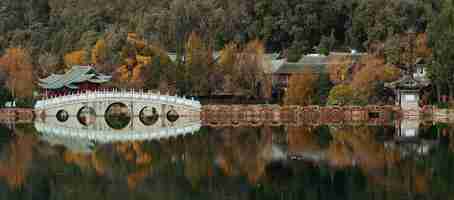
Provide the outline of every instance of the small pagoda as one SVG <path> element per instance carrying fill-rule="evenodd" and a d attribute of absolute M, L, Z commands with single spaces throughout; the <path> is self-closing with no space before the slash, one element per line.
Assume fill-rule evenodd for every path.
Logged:
<path fill-rule="evenodd" d="M 53 74 L 45 78 L 39 80 L 38 84 L 42 89 L 42 95 L 47 96 L 59 96 L 77 92 L 90 91 L 98 89 L 102 86 L 100 85 L 104 83 L 110 82 L 111 76 L 104 75 L 96 72 L 92 66 L 74 66 L 64 74 Z"/>
<path fill-rule="evenodd" d="M 428 86 L 429 86 L 430 82 L 424 79 L 417 78 L 412 74 L 406 74 L 396 81 L 385 85 L 387 87 L 393 89 L 396 95 L 396 105 L 400 106 L 403 110 L 415 110 L 419 109 L 419 103 L 421 91 Z"/>

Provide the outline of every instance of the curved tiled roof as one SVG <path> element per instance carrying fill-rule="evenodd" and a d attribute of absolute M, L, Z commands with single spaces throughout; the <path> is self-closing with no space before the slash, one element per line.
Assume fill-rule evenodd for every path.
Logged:
<path fill-rule="evenodd" d="M 57 89 L 65 87 L 73 89 L 78 89 L 77 83 L 87 82 L 96 83 L 103 83 L 111 81 L 111 76 L 104 75 L 96 73 L 93 67 L 89 66 L 73 66 L 69 71 L 64 74 L 53 74 L 46 78 L 40 79 L 38 85 L 43 88 L 48 89 Z"/>

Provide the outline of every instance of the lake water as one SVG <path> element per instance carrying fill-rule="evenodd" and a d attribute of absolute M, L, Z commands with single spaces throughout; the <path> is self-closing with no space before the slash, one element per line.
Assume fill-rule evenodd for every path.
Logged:
<path fill-rule="evenodd" d="M 3 125 L 0 129 L 0 199 L 10 200 L 29 199 L 81 199 L 85 200 L 166 199 L 319 199 L 454 199 L 454 127 L 448 124 L 420 123 L 416 121 L 404 121 L 388 125 L 336 125 L 236 127 L 201 127 L 195 122 L 188 122 L 186 127 L 170 126 L 162 130 L 125 128 L 130 132 L 94 127 L 83 128 L 69 127 L 55 123 L 36 122 L 32 124 Z"/>

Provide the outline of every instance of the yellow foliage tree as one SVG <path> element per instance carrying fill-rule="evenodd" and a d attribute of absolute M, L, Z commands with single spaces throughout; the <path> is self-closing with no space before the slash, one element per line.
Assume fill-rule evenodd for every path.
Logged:
<path fill-rule="evenodd" d="M 218 62 L 220 65 L 223 73 L 232 75 L 234 72 L 234 68 L 236 57 L 238 53 L 239 49 L 237 44 L 232 42 L 226 45 L 225 46 L 220 52 L 219 60 Z"/>
<path fill-rule="evenodd" d="M 94 47 L 91 52 L 91 61 L 92 63 L 97 65 L 99 64 L 103 64 L 105 61 L 107 57 L 107 54 L 105 40 L 103 39 L 101 39 L 97 41 Z"/>
<path fill-rule="evenodd" d="M 192 32 L 189 37 L 186 46 L 185 62 L 189 65 L 198 64 L 204 59 L 206 59 L 205 55 L 203 55 L 205 51 L 201 38 L 199 37 L 197 33 L 193 32 Z"/>
<path fill-rule="evenodd" d="M 345 56 L 339 57 L 335 56 L 330 58 L 328 61 L 328 71 L 330 79 L 332 83 L 337 84 L 341 83 L 347 80 L 348 76 L 348 71 L 349 67 L 352 63 L 352 61 L 351 56 Z"/>
<path fill-rule="evenodd" d="M 341 105 L 341 106 L 345 105 L 354 104 L 356 101 L 355 93 L 352 88 L 349 84 L 341 84 L 332 88 L 329 94 L 328 101 L 328 105 Z"/>
<path fill-rule="evenodd" d="M 313 72 L 310 68 L 306 68 L 301 74 L 297 74 L 290 77 L 288 90 L 284 100 L 285 104 L 290 105 L 300 105 L 304 106 L 312 104 L 317 90 L 316 84 L 319 79 L 319 75 Z"/>
<path fill-rule="evenodd" d="M 21 97 L 33 97 L 33 90 L 35 87 L 34 82 L 33 71 L 33 67 L 30 54 L 24 49 L 18 48 L 10 48 L 6 50 L 6 52 L 0 59 L 0 65 L 8 75 L 6 85 L 14 96 Z"/>

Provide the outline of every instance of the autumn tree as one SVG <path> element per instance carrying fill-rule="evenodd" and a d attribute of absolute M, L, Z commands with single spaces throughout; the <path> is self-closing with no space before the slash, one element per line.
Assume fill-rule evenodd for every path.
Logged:
<path fill-rule="evenodd" d="M 7 75 L 6 86 L 12 93 L 13 97 L 28 98 L 33 97 L 33 90 L 35 86 L 33 74 L 33 67 L 32 63 L 31 58 L 27 50 L 20 48 L 11 48 L 6 50 L 6 52 L 0 59 L 0 66 L 3 68 Z"/>
<path fill-rule="evenodd" d="M 233 92 L 236 87 L 235 85 L 236 83 L 237 82 L 233 81 L 234 76 L 235 78 L 239 76 L 239 69 L 235 66 L 236 61 L 236 57 L 237 58 L 240 51 L 238 44 L 234 43 L 230 43 L 225 45 L 223 49 L 220 52 L 220 54 L 218 60 L 218 64 L 216 70 L 217 71 L 222 74 L 222 91 L 228 93 L 233 93 Z"/>
<path fill-rule="evenodd" d="M 432 55 L 432 51 L 429 46 L 427 33 L 401 33 L 388 38 L 384 44 L 384 56 L 387 64 L 400 65 L 401 67 L 405 67 L 415 64 L 417 58 L 424 59 L 429 62 Z"/>
<path fill-rule="evenodd" d="M 5 145 L 3 151 L 7 152 L 7 156 L 0 160 L 0 177 L 5 178 L 8 185 L 11 189 L 16 189 L 21 187 L 25 182 L 30 171 L 30 166 L 32 162 L 33 158 L 33 148 L 37 141 L 35 137 L 29 133 L 25 135 L 17 136 L 12 142 L 7 145 Z M 22 132 L 17 134 L 23 134 Z"/>
<path fill-rule="evenodd" d="M 98 65 L 100 65 L 104 64 L 104 63 L 107 58 L 106 46 L 105 41 L 104 39 L 101 39 L 97 41 L 95 45 L 91 51 L 91 63 Z"/>
<path fill-rule="evenodd" d="M 336 56 L 331 56 L 333 57 L 329 57 L 328 64 L 327 68 L 328 68 L 329 77 L 332 83 L 337 84 L 341 83 L 348 80 L 349 76 L 349 69 L 353 62 L 351 56 L 340 56 L 342 57 Z"/>
<path fill-rule="evenodd" d="M 88 64 L 89 56 L 88 56 L 89 54 L 84 50 L 79 50 L 68 53 L 64 57 L 64 61 L 67 69 L 68 69 L 75 65 L 79 65 Z"/>
<path fill-rule="evenodd" d="M 319 79 L 319 75 L 312 71 L 310 68 L 306 68 L 301 74 L 296 74 L 291 76 L 289 82 L 289 86 L 284 100 L 285 104 L 290 105 L 300 105 L 305 106 L 313 104 L 318 95 L 316 94 L 317 88 L 317 83 Z"/>
<path fill-rule="evenodd" d="M 328 100 L 327 104 L 330 105 L 341 105 L 339 106 L 356 104 L 358 101 L 355 95 L 356 95 L 352 88 L 349 84 L 339 84 L 332 88 L 329 94 Z"/>
<path fill-rule="evenodd" d="M 400 76 L 400 70 L 394 66 L 386 64 L 382 58 L 372 56 L 368 56 L 361 59 L 360 64 L 361 62 L 362 67 L 354 76 L 351 85 L 357 95 L 362 101 L 371 103 L 376 102 L 381 98 L 376 91 L 383 89 L 385 82 L 391 82 L 397 80 Z"/>
<path fill-rule="evenodd" d="M 206 46 L 200 37 L 196 32 L 192 32 L 189 37 L 186 45 L 185 52 L 185 67 L 184 71 L 185 77 L 191 87 L 191 94 L 196 95 L 205 95 L 209 93 L 210 87 L 208 76 L 212 69 L 213 62 L 211 50 Z"/>
<path fill-rule="evenodd" d="M 53 73 L 55 73 L 64 68 L 61 62 L 61 59 L 56 55 L 49 52 L 45 52 L 47 53 L 44 53 L 39 56 L 37 65 L 35 65 L 37 69 L 35 75 L 38 77 L 45 77 Z"/>
<path fill-rule="evenodd" d="M 265 48 L 263 42 L 256 40 L 252 40 L 244 47 L 238 55 L 236 59 L 235 66 L 238 72 L 237 76 L 233 78 L 237 84 L 242 93 L 248 96 L 252 97 L 256 97 L 260 96 L 263 92 L 261 86 L 266 83 L 267 78 L 266 74 L 270 72 L 269 65 L 267 65 L 265 58 L 264 60 Z"/>

